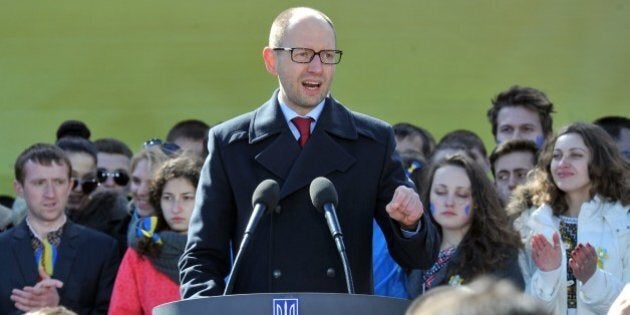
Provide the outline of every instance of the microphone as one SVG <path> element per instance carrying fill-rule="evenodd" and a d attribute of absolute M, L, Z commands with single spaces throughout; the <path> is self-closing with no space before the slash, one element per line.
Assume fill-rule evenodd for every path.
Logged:
<path fill-rule="evenodd" d="M 312 203 L 319 212 L 323 212 L 329 229 L 335 243 L 343 265 L 348 293 L 353 294 L 355 293 L 351 270 L 346 252 L 343 236 L 336 212 L 336 206 L 338 202 L 338 194 L 332 182 L 324 177 L 316 177 L 311 183 L 309 191 Z"/>
<path fill-rule="evenodd" d="M 260 220 L 265 213 L 275 208 L 278 203 L 280 189 L 278 183 L 271 179 L 266 179 L 257 186 L 252 196 L 252 202 L 253 210 L 247 225 L 240 245 L 230 273 L 227 282 L 223 295 L 227 295 L 232 292 L 237 271 L 242 261 L 243 256 L 249 243 L 251 235 L 253 235 Z"/>

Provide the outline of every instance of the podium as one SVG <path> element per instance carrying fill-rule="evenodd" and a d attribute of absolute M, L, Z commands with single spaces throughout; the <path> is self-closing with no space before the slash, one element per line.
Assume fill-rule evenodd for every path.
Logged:
<path fill-rule="evenodd" d="M 228 315 L 237 314 L 260 315 L 345 315 L 353 314 L 372 315 L 403 315 L 411 301 L 403 299 L 368 295 L 332 293 L 262 293 L 258 294 L 248 294 L 221 296 L 184 300 L 168 303 L 153 308 L 153 315 L 215 314 Z"/>

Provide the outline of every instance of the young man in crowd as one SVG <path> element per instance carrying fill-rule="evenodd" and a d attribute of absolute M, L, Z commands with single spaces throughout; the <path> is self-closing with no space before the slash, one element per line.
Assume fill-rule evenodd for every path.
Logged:
<path fill-rule="evenodd" d="M 553 104 L 544 93 L 536 89 L 529 87 L 514 86 L 500 93 L 492 101 L 492 106 L 487 112 L 487 116 L 492 126 L 492 130 L 496 143 L 498 144 L 511 139 L 527 139 L 535 142 L 537 147 L 541 148 L 545 140 L 552 132 L 552 122 Z"/>
<path fill-rule="evenodd" d="M 98 190 L 103 191 L 112 191 L 120 193 L 126 196 L 129 194 L 130 182 L 130 162 L 133 154 L 129 147 L 121 141 L 113 138 L 104 138 L 94 141 L 94 145 L 97 150 L 97 178 L 100 184 Z"/>
<path fill-rule="evenodd" d="M 17 195 L 23 198 L 29 207 L 26 219 L 17 226 L 0 234 L 0 246 L 3 250 L 3 257 L 0 261 L 0 314 L 15 314 L 31 311 L 42 307 L 62 305 L 80 314 L 106 314 L 110 296 L 119 263 L 118 247 L 114 239 L 104 234 L 74 223 L 66 217 L 65 210 L 72 187 L 70 160 L 62 150 L 55 146 L 47 144 L 35 144 L 23 152 L 16 160 L 14 185 Z"/>
<path fill-rule="evenodd" d="M 534 141 L 519 139 L 509 140 L 498 145 L 493 151 L 490 156 L 491 169 L 495 180 L 495 184 L 501 200 L 504 205 L 507 205 L 513 190 L 518 186 L 524 184 L 527 180 L 528 172 L 536 166 L 538 150 Z"/>
<path fill-rule="evenodd" d="M 612 137 L 623 156 L 628 160 L 630 160 L 630 119 L 626 117 L 622 116 L 605 116 L 607 117 L 602 117 L 593 122 L 595 124 L 601 127 Z"/>

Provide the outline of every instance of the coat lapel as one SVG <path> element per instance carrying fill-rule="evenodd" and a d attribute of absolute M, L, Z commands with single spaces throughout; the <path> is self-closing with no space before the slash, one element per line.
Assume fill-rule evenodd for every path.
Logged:
<path fill-rule="evenodd" d="M 275 139 L 261 152 L 254 158 L 269 171 L 279 178 L 286 179 L 296 158 L 298 157 L 301 151 L 299 145 L 290 132 L 283 132 Z"/>
<path fill-rule="evenodd" d="M 32 250 L 30 235 L 25 220 L 17 227 L 15 227 L 16 230 L 14 235 L 12 248 L 17 261 L 18 261 L 19 269 L 24 281 L 28 285 L 35 285 L 38 281 L 38 271 L 33 249 Z"/>
<path fill-rule="evenodd" d="M 345 172 L 357 159 L 343 147 L 338 142 L 333 136 L 339 137 L 355 141 L 358 137 L 355 125 L 351 115 L 346 109 L 331 98 L 327 98 L 325 106 L 314 130 L 313 133 L 304 147 L 298 154 L 297 158 L 290 169 L 285 182 L 281 187 L 280 196 L 281 199 L 302 188 L 310 184 L 312 180 L 319 176 L 323 176 L 334 171 Z M 298 148 L 297 141 L 292 139 Z"/>
<path fill-rule="evenodd" d="M 326 103 L 315 128 L 305 147 L 301 148 L 291 133 L 277 101 L 278 89 L 269 100 L 255 112 L 250 123 L 249 136 L 249 144 L 255 144 L 266 140 L 271 141 L 255 158 L 263 167 L 283 181 L 281 184 L 280 199 L 285 197 L 309 184 L 314 178 L 328 174 L 334 171 L 346 171 L 357 159 L 336 141 L 334 136 L 350 140 L 356 140 L 358 135 L 354 120 L 350 112 L 330 97 L 326 99 Z M 267 139 L 275 135 L 278 135 L 273 139 Z"/>
<path fill-rule="evenodd" d="M 342 147 L 328 134 L 320 129 L 320 131 L 312 135 L 309 139 L 302 152 L 298 157 L 290 171 L 284 184 L 281 188 L 280 195 L 281 199 L 302 188 L 310 184 L 312 180 L 319 176 L 325 175 L 335 171 L 345 172 L 356 160 L 355 157 L 350 154 Z"/>
<path fill-rule="evenodd" d="M 71 271 L 80 272 L 79 270 L 72 270 L 75 259 L 77 254 L 76 241 L 79 234 L 79 227 L 70 221 L 68 220 L 64 230 L 58 251 L 59 252 L 53 273 L 53 278 L 61 281 L 65 283 L 68 279 Z"/>
<path fill-rule="evenodd" d="M 269 101 L 257 110 L 252 117 L 249 133 L 249 143 L 254 144 L 267 140 L 271 141 L 255 158 L 258 163 L 280 179 L 285 179 L 291 169 L 293 163 L 300 153 L 301 149 L 296 141 L 293 137 L 285 121 L 284 117 L 277 101 L 277 95 L 278 91 L 276 90 Z M 267 139 L 277 134 L 276 139 Z"/>

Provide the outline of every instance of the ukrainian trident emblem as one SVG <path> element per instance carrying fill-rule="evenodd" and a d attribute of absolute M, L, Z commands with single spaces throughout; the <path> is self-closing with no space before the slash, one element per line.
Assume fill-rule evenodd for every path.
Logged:
<path fill-rule="evenodd" d="M 273 299 L 273 315 L 299 315 L 298 308 L 298 299 Z"/>

